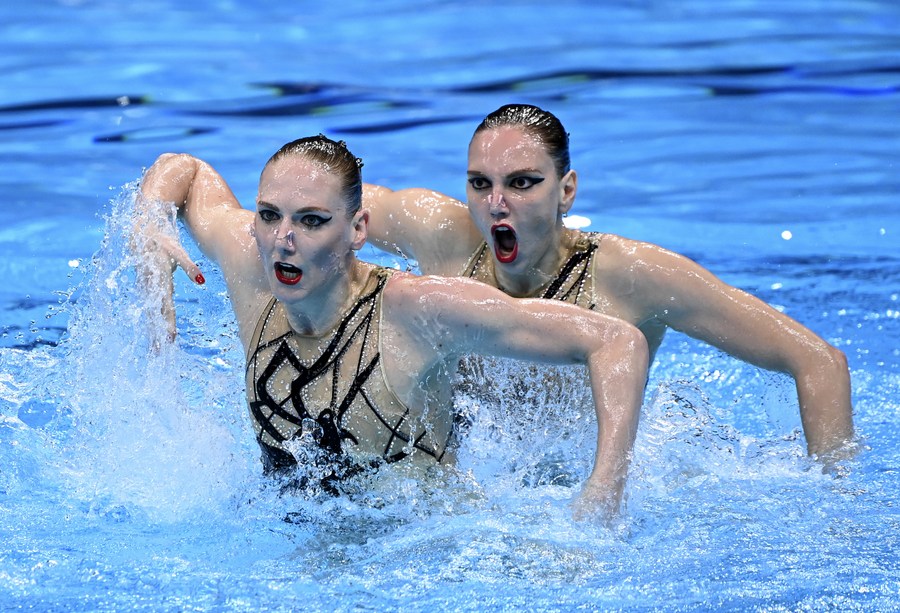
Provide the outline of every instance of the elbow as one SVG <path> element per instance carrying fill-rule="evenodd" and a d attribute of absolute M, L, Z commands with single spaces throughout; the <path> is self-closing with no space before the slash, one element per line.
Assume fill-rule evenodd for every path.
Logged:
<path fill-rule="evenodd" d="M 151 167 L 151 168 L 156 168 L 165 167 L 195 163 L 196 159 L 189 154 L 167 152 L 158 156 Z"/>
<path fill-rule="evenodd" d="M 362 203 L 364 208 L 371 210 L 375 210 L 384 205 L 385 201 L 393 194 L 392 190 L 386 187 L 368 183 L 364 183 L 362 187 Z"/>
<path fill-rule="evenodd" d="M 841 350 L 830 345 L 828 347 L 828 353 L 832 362 L 839 371 L 849 371 L 849 364 L 845 353 Z"/>
<path fill-rule="evenodd" d="M 638 328 L 621 320 L 613 333 L 611 341 L 606 350 L 611 352 L 622 360 L 627 361 L 629 368 L 636 372 L 648 373 L 649 365 L 649 347 L 645 336 Z"/>
<path fill-rule="evenodd" d="M 843 386 L 846 390 L 844 394 L 849 395 L 850 391 L 850 374 L 848 360 L 846 355 L 843 351 L 832 346 L 828 345 L 827 351 L 833 374 L 835 380 L 843 382 Z M 849 399 L 846 401 L 849 403 Z"/>
<path fill-rule="evenodd" d="M 180 154 L 170 152 L 162 154 L 155 160 L 154 165 L 165 164 L 181 155 L 186 155 L 184 154 Z"/>
<path fill-rule="evenodd" d="M 801 368 L 796 368 L 793 372 L 795 379 L 814 373 L 826 376 L 831 380 L 840 380 L 835 378 L 849 376 L 849 367 L 846 355 L 843 351 L 827 343 L 822 342 L 823 346 L 815 351 L 815 353 L 805 360 Z"/>
<path fill-rule="evenodd" d="M 367 198 L 376 199 L 393 193 L 393 190 L 387 187 L 370 183 L 363 183 L 362 188 L 364 202 Z"/>
<path fill-rule="evenodd" d="M 195 176 L 200 166 L 200 160 L 189 154 L 181 153 L 164 153 L 157 157 L 153 164 L 147 169 L 142 178 L 141 182 L 142 188 L 160 191 L 164 191 L 170 184 L 178 182 L 184 182 L 185 178 Z"/>
<path fill-rule="evenodd" d="M 157 158 L 153 164 L 144 174 L 140 183 L 140 192 L 143 210 L 153 207 L 147 202 L 175 203 L 180 215 L 190 195 L 193 184 L 205 165 L 202 161 L 189 154 L 179 153 L 164 153 Z"/>
<path fill-rule="evenodd" d="M 629 330 L 630 346 L 632 346 L 646 380 L 646 374 L 649 370 L 650 364 L 650 354 L 649 345 L 646 336 L 635 326 L 629 324 Z"/>

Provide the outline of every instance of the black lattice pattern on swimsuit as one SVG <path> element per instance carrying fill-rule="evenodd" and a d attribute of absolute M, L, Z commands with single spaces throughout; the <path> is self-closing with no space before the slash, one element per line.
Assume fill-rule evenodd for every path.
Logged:
<path fill-rule="evenodd" d="M 258 347 L 250 361 L 263 349 L 277 345 L 274 355 L 259 378 L 255 382 L 256 401 L 250 403 L 250 410 L 259 426 L 279 443 L 287 440 L 271 421 L 276 416 L 298 428 L 293 438 L 301 437 L 304 432 L 304 420 L 313 420 L 319 429 L 313 433 L 317 443 L 322 449 L 335 454 L 341 454 L 343 441 L 359 444 L 358 440 L 341 424 L 344 416 L 358 396 L 364 400 L 365 405 L 389 433 L 382 455 L 389 462 L 397 461 L 408 455 L 404 452 L 389 454 L 392 444 L 398 439 L 406 444 L 410 438 L 400 430 L 409 414 L 408 408 L 394 426 L 388 423 L 366 391 L 365 384 L 380 363 L 380 351 L 364 364 L 364 351 L 360 351 L 360 355 L 352 383 L 342 398 L 339 390 L 344 356 L 361 334 L 363 348 L 368 346 L 377 304 L 377 299 L 386 282 L 386 278 L 381 278 L 376 288 L 357 302 L 341 321 L 328 346 L 310 366 L 305 366 L 286 341 L 295 333 L 290 331 Z M 326 376 L 330 370 L 332 376 L 330 405 L 313 418 L 303 398 L 303 390 L 321 377 Z M 268 383 L 284 364 L 289 364 L 298 374 L 292 382 L 289 395 L 281 402 L 276 399 L 268 392 Z M 439 461 L 444 454 L 421 443 L 427 432 L 423 432 L 413 443 L 414 447 Z M 359 320 L 351 331 L 347 329 L 359 313 Z M 297 413 L 286 409 L 288 401 Z M 262 408 L 268 409 L 271 413 L 267 417 Z"/>

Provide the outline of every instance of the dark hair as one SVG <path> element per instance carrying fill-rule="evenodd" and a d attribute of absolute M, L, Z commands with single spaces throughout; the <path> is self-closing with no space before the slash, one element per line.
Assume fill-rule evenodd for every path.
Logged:
<path fill-rule="evenodd" d="M 536 106 L 524 104 L 510 104 L 501 107 L 485 117 L 475 130 L 473 137 L 483 131 L 504 126 L 520 126 L 527 132 L 539 139 L 552 159 L 559 178 L 570 170 L 569 136 L 559 119 L 551 113 Z"/>
<path fill-rule="evenodd" d="M 300 155 L 320 164 L 330 173 L 338 175 L 342 183 L 342 195 L 347 205 L 347 214 L 350 218 L 360 209 L 362 201 L 362 180 L 361 173 L 362 161 L 351 154 L 344 141 L 335 141 L 321 134 L 316 136 L 300 138 L 284 145 L 266 162 L 266 167 L 275 162 L 289 156 Z"/>

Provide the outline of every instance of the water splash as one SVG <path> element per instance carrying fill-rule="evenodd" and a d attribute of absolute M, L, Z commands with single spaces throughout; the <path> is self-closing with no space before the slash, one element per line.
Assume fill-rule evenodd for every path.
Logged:
<path fill-rule="evenodd" d="M 158 520 L 175 520 L 199 512 L 215 512 L 228 503 L 236 489 L 249 478 L 244 427 L 239 417 L 240 370 L 233 367 L 241 353 L 217 334 L 197 324 L 191 312 L 220 309 L 221 298 L 197 293 L 179 296 L 186 309 L 185 335 L 178 344 L 158 343 L 165 336 L 166 324 L 160 313 L 162 295 L 140 289 L 135 277 L 136 254 L 132 212 L 137 184 L 125 185 L 106 216 L 103 242 L 90 263 L 84 286 L 65 307 L 70 313 L 69 331 L 57 348 L 29 354 L 15 370 L 28 378 L 18 384 L 24 390 L 18 414 L 44 437 L 42 470 L 53 472 L 86 508 L 114 514 L 144 513 Z M 160 210 L 151 222 L 174 227 L 171 212 Z"/>
<path fill-rule="evenodd" d="M 471 363 L 461 379 L 456 403 L 465 420 L 458 468 L 438 467 L 426 474 L 400 463 L 349 481 L 340 497 L 312 491 L 284 492 L 279 482 L 263 481 L 243 396 L 242 356 L 223 287 L 212 273 L 206 286 L 177 286 L 178 342 L 156 343 L 165 330 L 158 297 L 136 286 L 130 222 L 135 186 L 128 186 L 111 205 L 102 246 L 89 264 L 84 283 L 63 308 L 72 316 L 68 332 L 58 347 L 0 351 L 0 440 L 5 448 L 0 493 L 15 508 L 0 527 L 14 538 L 2 573 L 8 593 L 21 600 L 42 584 L 67 594 L 115 584 L 122 599 L 160 604 L 164 587 L 192 594 L 211 607 L 221 606 L 222 584 L 242 595 L 256 594 L 263 584 L 273 599 L 341 598 L 363 589 L 367 602 L 389 608 L 412 601 L 450 609 L 496 592 L 504 605 L 548 602 L 618 606 L 634 597 L 688 608 L 704 599 L 712 583 L 721 604 L 773 601 L 828 605 L 836 600 L 815 595 L 855 573 L 852 552 L 861 545 L 880 552 L 869 528 L 882 520 L 880 500 L 894 497 L 849 472 L 834 480 L 806 457 L 793 412 L 793 394 L 740 366 L 714 368 L 691 347 L 674 356 L 645 403 L 628 487 L 626 514 L 614 530 L 573 522 L 568 505 L 590 468 L 597 426 L 583 368 L 527 369 L 520 362 Z M 872 585 L 873 599 L 890 597 L 876 583 L 893 572 L 879 567 L 888 557 L 875 554 L 858 586 Z M 158 552 L 151 562 L 134 565 L 134 541 L 141 552 Z M 172 223 L 170 210 L 159 211 L 159 223 Z"/>

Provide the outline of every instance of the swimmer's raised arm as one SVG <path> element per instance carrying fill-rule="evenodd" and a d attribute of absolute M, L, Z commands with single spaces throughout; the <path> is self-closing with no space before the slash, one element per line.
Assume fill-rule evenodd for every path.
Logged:
<path fill-rule="evenodd" d="M 237 258 L 241 261 L 241 255 L 234 252 L 242 247 L 255 247 L 247 230 L 253 220 L 253 212 L 242 208 L 234 194 L 221 175 L 205 162 L 188 154 L 163 154 L 146 172 L 141 182 L 142 201 L 159 201 L 174 204 L 194 239 L 204 254 L 221 264 Z"/>
<path fill-rule="evenodd" d="M 666 325 L 712 345 L 739 359 L 765 369 L 786 373 L 795 380 L 802 424 L 809 452 L 828 462 L 830 454 L 839 454 L 854 437 L 852 414 L 850 377 L 845 355 L 803 325 L 748 293 L 725 283 L 710 272 L 687 258 L 652 245 L 632 242 L 628 255 L 634 285 L 633 298 L 644 302 L 643 310 Z"/>
<path fill-rule="evenodd" d="M 563 302 L 534 299 L 515 299 L 494 288 L 467 279 L 405 276 L 390 285 L 384 299 L 390 300 L 390 326 L 399 336 L 394 338 L 395 346 L 404 347 L 404 357 L 412 347 L 423 364 L 431 360 L 422 352 L 433 351 L 432 360 L 453 359 L 463 354 L 476 353 L 542 362 L 583 364 L 588 368 L 598 426 L 598 438 L 593 468 L 576 507 L 576 515 L 598 515 L 609 518 L 619 509 L 635 438 L 648 365 L 649 354 L 645 338 L 637 328 L 623 321 Z"/>
<path fill-rule="evenodd" d="M 203 283 L 202 272 L 177 239 L 177 230 L 169 232 L 160 231 L 160 217 L 166 204 L 173 205 L 203 253 L 218 264 L 223 272 L 235 310 L 241 320 L 241 307 L 255 301 L 256 295 L 266 284 L 252 232 L 253 212 L 242 208 L 225 180 L 206 162 L 187 154 L 162 154 L 144 174 L 136 204 L 135 230 L 144 237 L 144 278 L 148 278 L 147 270 L 166 271 L 158 281 L 165 284 L 163 309 L 170 326 L 169 335 L 174 336 L 174 315 L 171 274 L 178 265 L 196 282 Z"/>
<path fill-rule="evenodd" d="M 363 184 L 363 207 L 369 210 L 368 241 L 383 251 L 395 254 L 399 252 L 406 257 L 417 260 L 420 270 L 425 274 L 438 274 L 446 276 L 459 275 L 463 265 L 482 239 L 471 219 L 466 204 L 436 191 L 414 188 L 394 191 L 382 186 L 370 184 Z"/>

